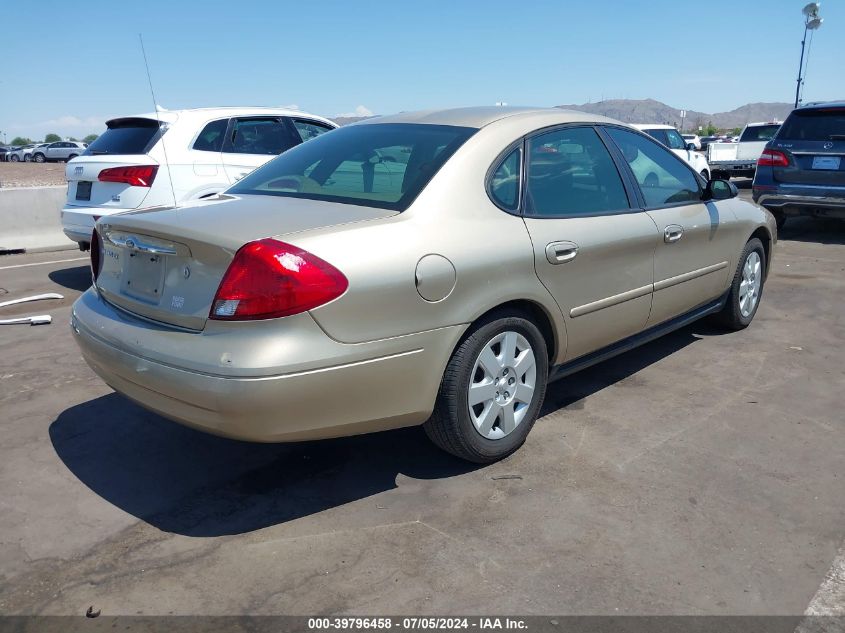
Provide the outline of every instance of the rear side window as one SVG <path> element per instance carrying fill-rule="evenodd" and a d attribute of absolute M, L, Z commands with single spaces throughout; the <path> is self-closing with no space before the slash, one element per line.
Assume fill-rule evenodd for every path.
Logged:
<path fill-rule="evenodd" d="M 625 210 L 629 209 L 629 202 L 619 173 L 608 151 L 594 129 L 583 127 L 561 129 L 529 139 L 527 152 L 526 214 L 555 217 L 585 215 Z"/>
<path fill-rule="evenodd" d="M 841 140 L 845 139 L 845 108 L 816 108 L 804 110 L 796 110 L 791 113 L 781 127 L 776 137 L 780 140 L 807 140 L 818 141 Z"/>
<path fill-rule="evenodd" d="M 448 159 L 476 130 L 472 128 L 418 124 L 368 124 L 344 127 L 302 143 L 251 173 L 229 189 L 229 193 L 303 198 L 369 206 L 401 211 L 405 210 Z"/>
<path fill-rule="evenodd" d="M 107 130 L 88 146 L 85 155 L 135 155 L 147 153 L 159 136 L 159 124 L 156 120 L 136 118 L 137 119 L 124 119 L 109 121 Z"/>
<path fill-rule="evenodd" d="M 300 143 L 300 139 L 295 138 L 288 126 L 281 118 L 239 118 L 234 120 L 230 137 L 224 142 L 223 153 L 278 155 Z"/>
<path fill-rule="evenodd" d="M 697 202 L 702 198 L 698 178 L 677 156 L 664 147 L 653 142 L 639 134 L 618 128 L 607 128 L 607 131 L 627 161 L 642 191 L 647 207 L 657 207 L 675 204 Z"/>
<path fill-rule="evenodd" d="M 193 145 L 194 150 L 217 152 L 221 151 L 228 123 L 228 119 L 220 119 L 222 120 L 213 121 L 207 124 L 200 133 Z"/>
<path fill-rule="evenodd" d="M 747 127 L 743 132 L 740 138 L 740 142 L 751 142 L 768 141 L 774 138 L 780 127 L 780 123 L 771 125 Z"/>
<path fill-rule="evenodd" d="M 656 140 L 661 143 L 668 146 L 668 140 L 664 129 L 647 129 L 643 131 Z"/>
<path fill-rule="evenodd" d="M 294 119 L 293 123 L 303 142 L 318 136 L 333 129 L 329 126 L 313 121 L 298 119 Z"/>

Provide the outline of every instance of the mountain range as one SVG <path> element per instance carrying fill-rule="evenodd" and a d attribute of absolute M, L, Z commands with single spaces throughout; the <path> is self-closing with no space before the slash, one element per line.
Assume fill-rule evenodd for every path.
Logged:
<path fill-rule="evenodd" d="M 639 100 L 621 99 L 613 99 L 593 103 L 561 105 L 556 107 L 606 116 L 628 123 L 665 123 L 681 127 L 681 110 L 652 99 Z M 746 104 L 728 112 L 721 112 L 712 114 L 691 110 L 686 110 L 686 117 L 683 123 L 686 130 L 694 130 L 701 126 L 706 126 L 711 123 L 717 128 L 725 130 L 743 126 L 749 122 L 783 120 L 793 108 L 791 103 L 754 103 Z"/>
<path fill-rule="evenodd" d="M 682 123 L 680 114 L 681 110 L 652 99 L 639 100 L 621 99 L 613 99 L 593 103 L 561 105 L 556 107 L 606 116 L 628 123 L 666 123 L 674 125 L 680 129 Z M 749 122 L 783 120 L 793 108 L 790 103 L 750 103 L 730 111 L 710 114 L 688 109 L 683 124 L 686 130 L 695 130 L 700 126 L 711 124 L 723 131 L 742 126 Z M 334 120 L 340 125 L 345 125 L 368 117 L 338 117 Z"/>

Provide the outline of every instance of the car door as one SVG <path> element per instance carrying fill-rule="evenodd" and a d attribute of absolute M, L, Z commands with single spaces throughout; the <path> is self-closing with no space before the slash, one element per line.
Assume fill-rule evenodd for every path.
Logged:
<path fill-rule="evenodd" d="M 281 153 L 300 143 L 300 139 L 294 128 L 281 116 L 234 117 L 230 122 L 221 155 L 224 169 L 230 184 L 235 182 Z"/>
<path fill-rule="evenodd" d="M 646 325 L 651 307 L 654 255 L 659 240 L 655 225 L 646 213 L 636 209 L 632 183 L 626 183 L 604 142 L 592 126 L 569 125 L 532 136 L 526 140 L 524 220 L 532 240 L 537 275 L 559 305 L 565 321 L 568 343 L 564 360 L 571 360 L 641 331 Z"/>
<path fill-rule="evenodd" d="M 63 144 L 59 142 L 55 142 L 50 144 L 45 148 L 44 153 L 47 160 L 58 160 L 60 156 L 60 146 Z"/>
<path fill-rule="evenodd" d="M 657 325 L 718 297 L 726 287 L 729 263 L 731 259 L 730 249 L 729 224 L 734 218 L 722 218 L 716 203 L 702 201 L 702 182 L 688 165 L 665 147 L 646 136 L 627 129 L 607 126 L 606 131 L 627 163 L 637 184 L 643 207 L 658 229 L 661 238 L 654 257 L 654 294 L 648 326 Z"/>

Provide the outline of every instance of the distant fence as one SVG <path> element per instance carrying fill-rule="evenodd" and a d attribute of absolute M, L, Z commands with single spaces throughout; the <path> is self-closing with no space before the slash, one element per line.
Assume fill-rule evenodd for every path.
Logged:
<path fill-rule="evenodd" d="M 77 248 L 63 233 L 61 226 L 61 210 L 66 198 L 67 186 L 15 188 L 0 188 L 0 252 L 17 251 L 59 250 Z"/>

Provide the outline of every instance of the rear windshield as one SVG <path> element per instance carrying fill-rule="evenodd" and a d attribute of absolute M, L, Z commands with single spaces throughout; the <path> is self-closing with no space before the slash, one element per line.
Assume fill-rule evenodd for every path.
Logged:
<path fill-rule="evenodd" d="M 845 139 L 845 108 L 820 108 L 820 109 L 795 110 L 788 116 L 777 135 L 777 139 L 824 141 Z"/>
<path fill-rule="evenodd" d="M 341 128 L 294 147 L 241 180 L 227 191 L 236 194 L 272 195 L 356 204 L 401 211 L 405 210 L 447 160 L 477 130 L 473 128 L 416 124 L 367 124 Z"/>
<path fill-rule="evenodd" d="M 780 127 L 780 124 L 774 124 L 770 125 L 765 125 L 748 127 L 744 130 L 740 139 L 740 142 L 768 141 L 773 139 Z"/>
<path fill-rule="evenodd" d="M 147 153 L 158 138 L 159 123 L 155 120 L 149 119 L 122 119 L 109 122 L 107 130 L 88 146 L 85 155 L 135 155 Z"/>

